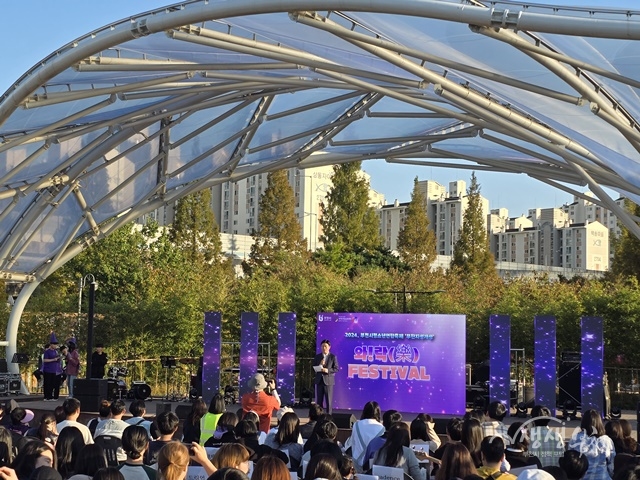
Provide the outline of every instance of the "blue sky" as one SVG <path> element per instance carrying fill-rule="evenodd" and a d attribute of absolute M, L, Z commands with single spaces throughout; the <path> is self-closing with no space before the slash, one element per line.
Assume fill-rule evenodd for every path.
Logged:
<path fill-rule="evenodd" d="M 5 21 L 0 33 L 0 41 L 2 45 L 0 76 L 0 91 L 4 92 L 24 73 L 40 60 L 59 47 L 94 29 L 137 13 L 157 8 L 172 3 L 165 0 L 54 0 L 3 1 L 3 17 Z M 490 200 L 490 208 L 507 207 L 511 216 L 517 216 L 532 208 L 554 207 L 573 200 L 570 195 L 522 175 L 477 172 L 483 195 Z M 385 195 L 388 204 L 397 199 L 401 202 L 409 201 L 414 177 L 418 176 L 420 180 L 434 180 L 445 185 L 456 179 L 469 180 L 472 171 L 439 168 L 392 165 L 382 161 L 367 161 L 362 168 L 370 174 L 372 187 Z"/>

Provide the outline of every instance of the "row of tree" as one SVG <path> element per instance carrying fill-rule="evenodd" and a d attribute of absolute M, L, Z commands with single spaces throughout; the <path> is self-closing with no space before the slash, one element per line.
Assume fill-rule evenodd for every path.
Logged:
<path fill-rule="evenodd" d="M 399 258 L 383 247 L 375 212 L 368 205 L 368 185 L 359 174 L 359 163 L 334 166 L 333 186 L 322 209 L 323 249 L 309 253 L 294 211 L 294 194 L 283 171 L 271 173 L 260 203 L 259 228 L 242 276 L 236 275 L 230 260 L 222 252 L 218 229 L 210 207 L 210 193 L 207 189 L 178 201 L 174 225 L 165 230 L 151 223 L 140 229 L 127 226 L 90 248 L 64 266 L 38 287 L 23 316 L 19 336 L 19 351 L 37 353 L 52 329 L 63 337 L 74 335 L 82 342 L 86 327 L 85 315 L 77 312 L 79 279 L 91 272 L 99 283 L 96 300 L 96 338 L 108 345 L 112 359 L 154 358 L 160 355 L 195 356 L 202 354 L 203 311 L 223 311 L 223 340 L 239 341 L 239 316 L 244 310 L 260 313 L 260 341 L 277 346 L 277 314 L 288 310 L 298 313 L 297 352 L 299 358 L 311 357 L 315 350 L 316 313 L 330 311 L 400 312 L 405 304 L 409 312 L 466 314 L 468 362 L 482 361 L 488 357 L 488 320 L 491 313 L 511 314 L 514 332 L 512 346 L 533 355 L 533 317 L 542 313 L 558 317 L 558 350 L 579 350 L 579 317 L 596 314 L 605 317 L 606 361 L 640 366 L 640 355 L 632 346 L 640 335 L 640 288 L 635 275 L 619 271 L 603 280 L 578 279 L 550 282 L 546 277 L 502 279 L 496 273 L 488 245 L 480 201 L 480 188 L 473 174 L 468 191 L 468 204 L 450 270 L 430 270 L 435 254 L 435 238 L 429 227 L 424 198 L 415 183 L 404 226 L 398 240 Z M 416 295 L 406 299 L 400 294 L 379 294 L 375 292 L 402 291 L 443 291 L 437 295 Z M 631 249 L 638 241 L 627 236 L 618 244 L 622 252 Z"/>

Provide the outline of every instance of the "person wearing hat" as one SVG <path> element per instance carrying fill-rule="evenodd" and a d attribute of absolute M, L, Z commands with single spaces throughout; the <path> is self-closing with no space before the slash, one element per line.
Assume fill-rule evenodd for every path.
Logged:
<path fill-rule="evenodd" d="M 60 362 L 61 358 L 58 349 L 58 341 L 54 332 L 51 332 L 50 338 L 49 347 L 44 353 L 43 358 L 43 364 L 42 368 L 44 380 L 44 401 L 53 401 L 58 398 L 59 388 L 59 376 Z"/>
<path fill-rule="evenodd" d="M 252 411 L 256 413 L 259 417 L 260 430 L 266 433 L 269 431 L 272 415 L 274 411 L 279 409 L 281 405 L 280 399 L 275 387 L 275 382 L 271 379 L 268 384 L 262 374 L 257 373 L 250 378 L 248 382 L 249 391 L 242 396 L 241 401 L 243 416 Z M 267 394 L 264 390 L 269 385 L 272 390 L 271 395 Z"/>

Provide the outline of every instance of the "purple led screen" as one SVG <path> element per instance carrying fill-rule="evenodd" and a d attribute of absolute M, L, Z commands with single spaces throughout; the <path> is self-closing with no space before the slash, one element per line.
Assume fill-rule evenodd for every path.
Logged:
<path fill-rule="evenodd" d="M 202 377 L 202 397 L 208 406 L 213 397 L 220 390 L 220 363 L 221 341 L 221 312 L 214 312 L 210 311 L 204 313 L 204 337 L 203 354 Z"/>
<path fill-rule="evenodd" d="M 239 390 L 241 395 L 249 391 L 247 383 L 250 378 L 257 373 L 258 341 L 258 313 L 254 312 L 242 312 L 241 317 L 241 340 L 240 351 L 239 374 Z"/>
<path fill-rule="evenodd" d="M 392 408 L 403 412 L 463 415 L 465 411 L 465 315 L 338 313 L 319 313 L 317 317 L 317 352 L 322 339 L 330 339 L 332 353 L 336 354 L 340 370 L 336 373 L 333 409 L 361 410 L 365 403 L 372 400 L 377 401 L 383 411 Z"/>
<path fill-rule="evenodd" d="M 286 405 L 295 403 L 295 364 L 296 342 L 296 314 L 291 312 L 279 313 L 278 322 L 278 352 L 277 375 L 277 388 L 282 404 Z"/>
<path fill-rule="evenodd" d="M 510 336 L 511 324 L 509 315 L 490 315 L 490 366 L 489 393 L 490 401 L 499 401 L 509 408 L 510 402 Z"/>
<path fill-rule="evenodd" d="M 556 367 L 556 319 L 552 316 L 536 316 L 534 320 L 534 371 L 535 403 L 539 405 L 546 405 L 551 410 L 552 416 L 555 416 L 556 394 L 556 382 L 557 378 Z"/>
<path fill-rule="evenodd" d="M 603 379 L 604 369 L 603 346 L 603 321 L 601 317 L 581 317 L 581 344 L 582 348 L 581 357 L 581 406 L 583 412 L 589 409 L 594 409 L 599 412 L 603 413 L 604 405 L 604 396 Z"/>

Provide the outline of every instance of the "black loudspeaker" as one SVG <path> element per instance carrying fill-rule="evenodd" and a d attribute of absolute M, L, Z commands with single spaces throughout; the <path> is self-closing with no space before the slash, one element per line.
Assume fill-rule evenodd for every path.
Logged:
<path fill-rule="evenodd" d="M 0 358 L 0 373 L 7 373 L 8 371 L 7 361 L 6 358 Z"/>
<path fill-rule="evenodd" d="M 74 382 L 74 395 L 92 395 L 99 396 L 105 399 L 108 397 L 109 381 L 108 379 L 76 379 Z"/>
<path fill-rule="evenodd" d="M 116 379 L 106 379 L 107 385 L 107 399 L 112 401 L 118 399 L 119 397 L 119 387 L 118 383 Z"/>
<path fill-rule="evenodd" d="M 581 406 L 581 363 L 573 361 L 562 361 L 559 368 L 558 383 L 559 389 L 558 402 L 558 406 L 562 407 L 571 404 L 571 406 L 576 408 Z"/>
<path fill-rule="evenodd" d="M 175 409 L 175 412 L 179 419 L 183 420 L 186 419 L 192 408 L 191 404 L 180 404 L 182 405 L 177 405 Z"/>
<path fill-rule="evenodd" d="M 82 412 L 98 412 L 102 399 L 107 397 L 101 397 L 97 395 L 85 394 L 78 394 L 75 390 L 75 381 L 74 383 L 74 398 L 80 402 Z"/>
<path fill-rule="evenodd" d="M 339 429 L 351 429 L 353 425 L 357 420 L 353 414 L 345 413 L 332 413 L 333 421 Z"/>
<path fill-rule="evenodd" d="M 4 395 L 8 394 L 9 390 L 8 391 L 9 385 L 9 378 L 7 374 L 0 376 L 0 395 Z"/>
<path fill-rule="evenodd" d="M 156 416 L 164 412 L 170 412 L 171 410 L 171 404 L 169 403 L 163 403 L 165 402 L 156 404 Z"/>
<path fill-rule="evenodd" d="M 11 394 L 19 394 L 21 389 L 21 379 L 19 375 L 18 374 L 14 374 L 9 378 L 8 389 Z"/>

